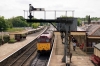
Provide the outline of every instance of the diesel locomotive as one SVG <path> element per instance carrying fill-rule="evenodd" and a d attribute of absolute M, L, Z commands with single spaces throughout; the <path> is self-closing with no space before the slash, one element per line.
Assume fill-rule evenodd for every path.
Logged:
<path fill-rule="evenodd" d="M 38 37 L 37 50 L 38 53 L 49 53 L 51 50 L 53 45 L 54 39 L 54 35 L 53 31 L 47 30 L 47 31 L 40 35 L 40 37 Z"/>

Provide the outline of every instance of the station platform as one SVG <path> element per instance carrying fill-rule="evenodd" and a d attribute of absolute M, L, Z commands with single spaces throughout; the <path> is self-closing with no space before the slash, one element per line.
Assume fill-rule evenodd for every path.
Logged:
<path fill-rule="evenodd" d="M 64 55 L 64 44 L 62 44 L 62 42 L 60 32 L 55 32 L 55 37 L 53 49 L 51 53 L 50 59 L 48 65 L 49 66 L 66 66 L 66 64 L 62 62 L 62 59 Z M 70 48 L 71 46 L 70 52 L 72 53 L 72 57 L 71 61 L 70 66 L 94 66 L 94 64 L 90 61 L 89 57 L 91 56 L 87 54 L 78 47 L 76 47 L 76 51 L 73 51 L 72 42 L 71 44 Z"/>
<path fill-rule="evenodd" d="M 43 33 L 46 29 L 45 29 L 41 31 L 33 34 L 28 35 L 25 40 L 20 41 L 15 43 L 7 43 L 0 46 L 0 63 L 2 61 L 9 56 L 14 53 L 21 48 L 25 46 L 36 38 Z"/>

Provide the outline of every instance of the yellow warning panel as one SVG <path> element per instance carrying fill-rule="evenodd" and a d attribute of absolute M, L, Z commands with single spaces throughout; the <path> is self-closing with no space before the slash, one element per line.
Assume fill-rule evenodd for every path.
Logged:
<path fill-rule="evenodd" d="M 100 35 L 99 37 L 97 36 L 88 36 L 88 38 L 93 39 L 100 39 Z"/>
<path fill-rule="evenodd" d="M 54 32 L 54 34 L 56 34 L 60 35 L 60 32 Z"/>
<path fill-rule="evenodd" d="M 71 32 L 71 35 L 86 35 L 86 32 Z"/>
<path fill-rule="evenodd" d="M 51 48 L 51 44 L 49 43 L 37 43 L 37 50 L 50 50 Z"/>

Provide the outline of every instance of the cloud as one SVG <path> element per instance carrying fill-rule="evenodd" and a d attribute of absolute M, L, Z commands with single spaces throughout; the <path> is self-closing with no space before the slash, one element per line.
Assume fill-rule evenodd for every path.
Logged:
<path fill-rule="evenodd" d="M 57 4 L 53 6 L 49 6 L 48 9 L 59 10 L 75 10 L 79 8 L 77 7 L 65 6 L 61 4 Z"/>
<path fill-rule="evenodd" d="M 99 5 L 100 1 L 100 0 L 1 0 L 0 3 L 0 15 L 5 17 L 8 18 L 15 16 L 19 16 L 17 15 L 22 16 L 23 16 L 24 13 L 23 10 L 28 10 L 29 8 L 29 4 L 32 4 L 34 7 L 39 8 L 45 8 L 47 10 L 75 10 L 74 15 L 75 13 L 75 17 L 85 17 L 87 15 L 91 15 L 93 17 L 100 17 L 99 13 L 100 14 L 99 10 L 100 12 L 100 3 Z M 55 16 L 51 16 L 55 14 L 54 13 L 52 14 L 48 14 L 50 18 L 53 17 Z M 38 12 L 37 12 L 37 16 L 39 19 L 41 13 L 38 14 Z M 59 13 L 58 13 L 59 15 L 61 14 Z M 64 14 L 63 12 L 62 14 Z"/>

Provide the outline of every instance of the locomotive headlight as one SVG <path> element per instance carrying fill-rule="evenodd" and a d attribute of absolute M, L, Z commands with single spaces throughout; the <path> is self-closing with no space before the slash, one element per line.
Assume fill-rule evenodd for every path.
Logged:
<path fill-rule="evenodd" d="M 38 42 L 40 42 L 40 39 L 38 39 Z"/>
<path fill-rule="evenodd" d="M 49 42 L 49 39 L 46 39 L 46 42 Z"/>

